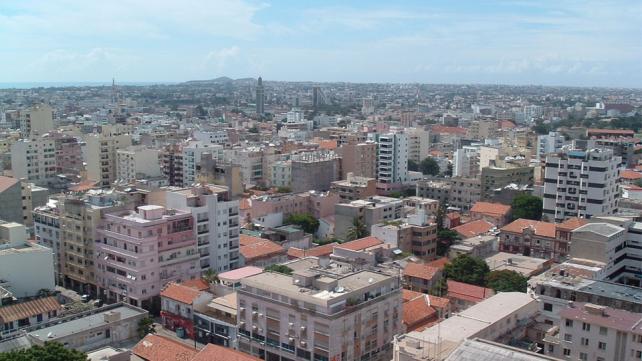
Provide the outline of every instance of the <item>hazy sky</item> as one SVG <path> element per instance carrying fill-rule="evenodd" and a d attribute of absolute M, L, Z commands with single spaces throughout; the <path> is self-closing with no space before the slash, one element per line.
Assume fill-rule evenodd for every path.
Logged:
<path fill-rule="evenodd" d="M 335 1 L 165 0 L 0 0 L 0 82 L 83 81 L 109 81 L 113 76 L 122 81 L 180 81 L 228 76 L 237 78 L 262 76 L 268 80 L 348 81 L 356 82 L 498 83 L 519 84 L 625 86 L 642 87 L 642 0 L 601 0 L 467 1 L 459 0 L 379 1 L 375 0 Z"/>

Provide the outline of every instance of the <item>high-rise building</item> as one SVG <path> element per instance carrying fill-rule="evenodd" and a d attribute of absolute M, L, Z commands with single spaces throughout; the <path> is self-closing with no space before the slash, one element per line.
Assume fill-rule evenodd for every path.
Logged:
<path fill-rule="evenodd" d="M 265 272 L 242 279 L 242 286 L 237 292 L 238 304 L 239 350 L 253 354 L 267 360 L 370 360 L 377 361 L 390 358 L 389 350 L 394 335 L 401 332 L 401 287 L 398 272 L 391 272 L 383 268 L 358 270 L 346 263 L 322 264 L 315 258 L 305 258 L 285 264 L 295 271 L 290 275 L 272 272 Z"/>
<path fill-rule="evenodd" d="M 340 161 L 336 154 L 332 151 L 317 151 L 313 152 L 305 152 L 292 156 L 291 163 L 292 192 L 302 192 L 312 190 L 326 191 L 330 189 L 332 182 L 338 180 L 340 175 Z"/>
<path fill-rule="evenodd" d="M 99 187 L 108 188 L 117 178 L 117 163 L 118 165 L 117 151 L 128 147 L 132 145 L 132 138 L 125 130 L 118 127 L 103 127 L 102 133 L 89 134 L 86 138 L 87 170 L 87 178 L 98 183 Z"/>
<path fill-rule="evenodd" d="M 479 175 L 479 148 L 472 146 L 464 146 L 463 148 L 456 150 L 453 154 L 453 176 L 458 177 L 475 177 Z"/>
<path fill-rule="evenodd" d="M 137 211 L 127 210 L 107 213 L 98 233 L 98 240 L 95 244 L 96 280 L 100 297 L 113 301 L 130 303 L 132 305 L 149 309 L 152 304 L 152 298 L 159 296 L 163 287 L 170 282 L 179 282 L 200 277 L 199 259 L 196 239 L 193 232 L 193 219 L 191 213 L 153 205 L 138 206 Z"/>
<path fill-rule="evenodd" d="M 572 149 L 556 155 L 550 155 L 546 157 L 544 186 L 543 213 L 544 217 L 557 221 L 561 221 L 570 217 L 589 218 L 593 216 L 614 214 L 618 209 L 618 203 L 620 196 L 618 181 L 621 158 L 613 155 L 613 151 L 609 149 L 600 149 L 582 150 Z"/>
<path fill-rule="evenodd" d="M 564 143 L 564 137 L 561 133 L 552 131 L 547 134 L 543 135 L 539 135 L 537 138 L 536 159 L 539 160 L 543 159 L 547 154 L 560 152 Z"/>
<path fill-rule="evenodd" d="M 57 174 L 55 140 L 45 136 L 40 136 L 29 139 L 23 139 L 12 144 L 11 147 L 11 162 L 13 173 L 15 178 L 27 180 L 36 184 L 46 186 L 49 182 L 53 181 Z"/>
<path fill-rule="evenodd" d="M 20 113 L 20 130 L 23 137 L 26 138 L 42 135 L 54 129 L 53 114 L 53 109 L 49 106 L 45 104 L 40 104 Z"/>
<path fill-rule="evenodd" d="M 132 146 L 124 149 L 117 149 L 117 180 L 129 183 L 133 182 L 137 179 L 142 179 L 152 177 L 157 177 L 161 175 L 161 170 L 159 160 L 159 150 L 145 147 L 146 146 Z"/>
<path fill-rule="evenodd" d="M 341 179 L 347 179 L 348 173 L 352 173 L 354 176 L 358 176 L 370 178 L 375 178 L 377 174 L 376 170 L 377 158 L 377 145 L 373 142 L 366 142 L 362 143 L 348 143 L 341 146 L 336 151 L 341 157 Z"/>
<path fill-rule="evenodd" d="M 256 89 L 256 111 L 257 115 L 261 116 L 264 115 L 265 111 L 264 105 L 265 97 L 263 82 L 261 77 L 259 77 Z"/>
<path fill-rule="evenodd" d="M 378 145 L 377 150 L 377 179 L 379 183 L 398 184 L 406 183 L 408 179 L 408 137 L 406 133 L 398 133 L 376 134 L 375 137 Z"/>
<path fill-rule="evenodd" d="M 194 235 L 197 240 L 198 252 L 200 256 L 200 272 L 210 269 L 216 272 L 223 272 L 239 267 L 239 200 L 230 200 L 228 188 L 220 186 L 209 185 L 166 192 L 166 202 L 168 207 L 191 213 L 195 222 L 194 229 Z"/>

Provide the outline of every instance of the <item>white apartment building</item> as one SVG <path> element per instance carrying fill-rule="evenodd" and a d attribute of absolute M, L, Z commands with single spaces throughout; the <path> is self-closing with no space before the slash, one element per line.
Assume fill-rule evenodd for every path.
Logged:
<path fill-rule="evenodd" d="M 419 164 L 423 159 L 427 158 L 430 154 L 430 132 L 426 130 L 419 128 L 409 128 L 405 130 L 408 137 L 408 159 L 414 161 Z"/>
<path fill-rule="evenodd" d="M 23 137 L 26 138 L 42 135 L 54 129 L 53 113 L 53 109 L 49 106 L 45 104 L 38 104 L 20 114 L 20 130 Z"/>
<path fill-rule="evenodd" d="M 355 270 L 346 263 L 323 263 L 317 258 L 312 257 L 286 263 L 293 271 L 292 276 L 268 271 L 241 280 L 242 286 L 237 292 L 238 304 L 239 350 L 267 360 L 294 360 L 298 361 L 321 360 L 389 360 L 389 350 L 394 335 L 400 333 L 402 316 L 400 279 L 397 272 L 387 273 L 385 269 L 369 270 Z"/>
<path fill-rule="evenodd" d="M 138 179 L 142 179 L 161 176 L 161 171 L 159 159 L 160 150 L 149 148 L 145 146 L 131 146 L 124 149 L 117 149 L 117 181 L 128 183 L 132 183 Z"/>
<path fill-rule="evenodd" d="M 258 147 L 245 147 L 230 149 L 225 151 L 225 161 L 239 164 L 242 181 L 245 187 L 258 184 L 266 178 L 268 173 L 269 167 L 265 167 L 269 162 L 266 161 L 266 154 L 264 154 L 264 150 Z"/>
<path fill-rule="evenodd" d="M 229 193 L 227 187 L 209 185 L 200 187 L 189 188 L 167 192 L 166 197 L 168 207 L 192 213 L 194 220 L 194 232 L 197 239 L 198 250 L 200 257 L 200 266 L 201 272 L 211 269 L 219 273 L 239 267 L 239 200 L 229 200 Z"/>
<path fill-rule="evenodd" d="M 204 143 L 213 144 L 226 144 L 228 141 L 228 134 L 227 130 L 207 130 L 209 131 L 201 130 L 197 130 L 193 132 L 192 137 L 196 140 Z"/>
<path fill-rule="evenodd" d="M 545 135 L 539 135 L 537 140 L 536 157 L 537 160 L 543 159 L 547 154 L 554 153 L 561 151 L 565 141 L 564 137 L 561 133 L 552 131 Z"/>
<path fill-rule="evenodd" d="M 292 163 L 289 159 L 272 163 L 271 167 L 270 182 L 273 187 L 290 187 L 292 182 Z"/>
<path fill-rule="evenodd" d="M 183 159 L 183 186 L 189 186 L 198 183 L 198 179 L 201 160 L 202 153 L 212 153 L 212 159 L 219 159 L 222 157 L 223 147 L 222 145 L 205 143 L 200 141 L 190 141 L 182 147 Z"/>
<path fill-rule="evenodd" d="M 27 235 L 25 226 L 14 222 L 1 222 L 0 227 L 0 286 L 8 290 L 16 297 L 20 298 L 37 296 L 41 289 L 54 290 L 54 257 L 51 249 L 43 246 L 27 242 Z"/>
<path fill-rule="evenodd" d="M 546 355 L 550 355 L 561 359 L 589 361 L 630 361 L 642 359 L 642 314 L 588 303 L 581 303 L 577 302 L 560 311 L 561 321 L 558 328 L 546 335 L 544 351 Z"/>
<path fill-rule="evenodd" d="M 404 211 L 404 205 L 402 200 L 390 197 L 374 196 L 364 200 L 356 200 L 349 203 L 339 203 L 335 205 L 335 236 L 339 239 L 345 240 L 348 232 L 352 226 L 355 219 L 359 219 L 365 226 L 369 232 L 372 226 L 381 222 L 397 220 L 405 216 Z"/>
<path fill-rule="evenodd" d="M 387 183 L 398 184 L 407 183 L 408 179 L 408 170 L 407 166 L 409 154 L 408 149 L 408 135 L 404 133 L 389 133 L 385 134 L 375 134 L 375 139 L 377 143 L 377 180 L 381 183 Z"/>
<path fill-rule="evenodd" d="M 479 162 L 479 147 L 473 146 L 465 146 L 460 149 L 456 150 L 453 154 L 453 177 L 476 177 L 479 173 L 480 169 Z"/>
<path fill-rule="evenodd" d="M 47 205 L 37 207 L 32 211 L 35 237 L 36 242 L 40 245 L 48 248 L 52 250 L 53 254 L 54 277 L 57 285 L 62 285 L 64 276 L 63 273 L 63 265 L 64 261 L 60 235 L 61 231 L 60 222 L 60 216 L 61 210 L 58 206 L 58 200 L 50 199 Z"/>
<path fill-rule="evenodd" d="M 102 133 L 96 133 L 90 134 L 85 138 L 87 163 L 86 167 L 88 179 L 98 182 L 99 186 L 105 188 L 110 186 L 117 178 L 117 166 L 118 162 L 117 151 L 128 147 L 132 145 L 132 138 L 123 128 L 115 127 L 103 127 Z"/>
<path fill-rule="evenodd" d="M 54 179 L 57 173 L 56 164 L 56 157 L 55 140 L 44 136 L 25 139 L 16 142 L 11 145 L 11 164 L 14 177 L 18 179 L 24 179 L 37 185 L 45 185 Z"/>
<path fill-rule="evenodd" d="M 609 149 L 592 149 L 587 151 L 581 150 L 569 150 L 560 154 L 546 156 L 544 187 L 543 212 L 544 217 L 551 220 L 560 221 L 570 217 L 588 218 L 600 215 L 610 215 L 617 212 L 620 193 L 618 182 L 621 157 L 613 156 L 613 151 Z"/>

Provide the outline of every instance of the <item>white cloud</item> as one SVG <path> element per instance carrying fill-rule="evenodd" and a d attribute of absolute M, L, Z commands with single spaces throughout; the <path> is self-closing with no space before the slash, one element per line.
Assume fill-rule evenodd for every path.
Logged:
<path fill-rule="evenodd" d="M 228 62 L 238 56 L 240 52 L 240 48 L 237 46 L 231 46 L 233 47 L 223 48 L 215 51 L 211 51 L 207 54 L 206 59 L 206 66 L 213 64 L 215 67 L 217 73 L 221 74 L 225 69 Z"/>

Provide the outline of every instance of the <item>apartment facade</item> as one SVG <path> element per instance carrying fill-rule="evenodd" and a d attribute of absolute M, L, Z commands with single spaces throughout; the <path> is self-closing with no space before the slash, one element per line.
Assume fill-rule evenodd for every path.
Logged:
<path fill-rule="evenodd" d="M 151 299 L 159 295 L 162 289 L 167 283 L 193 279 L 200 276 L 199 258 L 196 240 L 194 236 L 192 215 L 187 212 L 169 209 L 155 205 L 138 206 L 137 212 L 131 211 L 112 212 L 105 214 L 104 224 L 98 232 L 100 242 L 96 242 L 96 280 L 100 297 L 130 304 L 148 309 L 151 304 Z"/>
<path fill-rule="evenodd" d="M 159 160 L 160 150 L 148 148 L 144 146 L 133 146 L 117 150 L 117 164 L 116 179 L 121 182 L 130 183 L 134 182 L 138 179 L 161 176 L 161 172 Z"/>
<path fill-rule="evenodd" d="M 63 285 L 63 260 L 63 251 L 61 243 L 61 210 L 57 200 L 52 200 L 47 205 L 36 207 L 33 211 L 33 217 L 35 240 L 38 244 L 46 247 L 52 250 L 53 254 L 53 264 L 55 285 Z"/>
<path fill-rule="evenodd" d="M 642 359 L 642 314 L 588 303 L 571 303 L 569 307 L 560 311 L 560 319 L 559 330 L 546 335 L 544 353 L 548 355 L 564 359 L 606 361 L 625 361 Z"/>
<path fill-rule="evenodd" d="M 536 159 L 540 160 L 545 158 L 547 154 L 554 153 L 561 151 L 564 144 L 565 139 L 563 135 L 558 132 L 552 131 L 547 134 L 537 136 Z"/>
<path fill-rule="evenodd" d="M 11 164 L 14 177 L 18 179 L 25 179 L 26 181 L 45 186 L 55 178 L 57 174 L 56 157 L 56 143 L 54 139 L 44 136 L 40 136 L 15 142 L 11 145 Z"/>
<path fill-rule="evenodd" d="M 497 167 L 484 167 L 481 171 L 481 183 L 482 199 L 487 199 L 492 197 L 495 189 L 502 188 L 511 184 L 522 185 L 530 185 L 534 184 L 534 168 L 527 166 Z"/>
<path fill-rule="evenodd" d="M 349 202 L 354 200 L 363 199 L 376 195 L 376 179 L 357 176 L 355 176 L 351 173 L 348 173 L 346 179 L 338 181 L 332 182 L 330 191 L 338 195 L 341 203 Z"/>
<path fill-rule="evenodd" d="M 54 129 L 53 113 L 54 113 L 53 109 L 47 104 L 38 104 L 25 111 L 20 113 L 19 121 L 20 123 L 20 129 L 21 133 L 25 138 L 44 134 Z"/>
<path fill-rule="evenodd" d="M 405 184 L 408 180 L 408 170 L 407 166 L 408 160 L 408 134 L 397 132 L 399 133 L 376 134 L 375 139 L 377 143 L 377 179 L 379 183 L 392 184 Z"/>
<path fill-rule="evenodd" d="M 125 130 L 118 127 L 103 127 L 102 133 L 94 133 L 86 136 L 87 178 L 97 182 L 100 187 L 105 188 L 109 187 L 117 178 L 118 156 L 117 151 L 128 147 L 132 145 L 132 138 Z"/>
<path fill-rule="evenodd" d="M 350 142 L 342 145 L 335 151 L 341 156 L 341 179 L 346 179 L 348 174 L 351 173 L 355 176 L 359 176 L 371 178 L 375 178 L 377 174 L 377 145 L 373 142 L 358 143 L 354 142 Z"/>
<path fill-rule="evenodd" d="M 240 222 L 239 215 L 239 200 L 230 200 L 228 188 L 220 186 L 208 185 L 197 187 L 189 188 L 167 192 L 166 197 L 168 207 L 191 213 L 195 223 L 193 231 L 198 244 L 199 264 L 201 273 L 211 269 L 219 273 L 239 267 L 239 227 Z"/>
<path fill-rule="evenodd" d="M 588 151 L 580 150 L 569 150 L 563 153 L 546 157 L 543 203 L 543 215 L 547 218 L 559 222 L 571 217 L 589 218 L 593 216 L 608 215 L 617 212 L 620 193 L 618 181 L 621 158 L 613 155 L 613 151 L 609 149 L 593 149 Z"/>
<path fill-rule="evenodd" d="M 393 336 L 401 331 L 401 290 L 399 276 L 365 270 L 347 271 L 337 265 L 335 272 L 318 264 L 316 258 L 306 258 L 286 264 L 295 270 L 292 275 L 266 272 L 243 279 L 238 294 L 239 349 L 264 359 L 273 360 L 389 360 L 390 356 L 388 352 Z"/>
<path fill-rule="evenodd" d="M 329 190 L 332 183 L 340 178 L 340 161 L 337 155 L 332 151 L 317 151 L 313 152 L 306 152 L 291 156 L 291 177 L 293 181 L 291 187 L 293 192 L 302 192 L 310 190 L 325 191 Z"/>
<path fill-rule="evenodd" d="M 369 232 L 372 225 L 385 221 L 392 221 L 403 217 L 403 201 L 395 198 L 379 196 L 375 196 L 364 200 L 358 200 L 348 203 L 335 205 L 335 237 L 342 239 L 346 239 L 347 234 L 355 219 L 361 220 L 364 224 Z"/>

